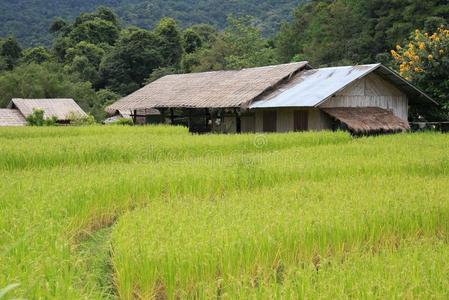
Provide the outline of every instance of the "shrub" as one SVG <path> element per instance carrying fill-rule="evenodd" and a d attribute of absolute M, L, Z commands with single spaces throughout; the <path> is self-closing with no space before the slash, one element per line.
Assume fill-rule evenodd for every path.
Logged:
<path fill-rule="evenodd" d="M 116 125 L 129 126 L 133 126 L 134 124 L 132 119 L 126 118 L 120 118 L 115 121 L 109 124 L 112 125 Z"/>
<path fill-rule="evenodd" d="M 33 113 L 26 117 L 26 120 L 29 126 L 52 126 L 56 125 L 57 121 L 57 117 L 53 116 L 49 118 L 45 118 L 44 113 L 44 111 L 40 109 L 33 109 Z"/>
<path fill-rule="evenodd" d="M 85 126 L 92 125 L 96 123 L 95 118 L 91 115 L 89 114 L 85 116 L 83 116 L 79 114 L 74 112 L 70 112 L 67 116 L 67 119 L 70 120 L 70 124 L 76 126 Z"/>

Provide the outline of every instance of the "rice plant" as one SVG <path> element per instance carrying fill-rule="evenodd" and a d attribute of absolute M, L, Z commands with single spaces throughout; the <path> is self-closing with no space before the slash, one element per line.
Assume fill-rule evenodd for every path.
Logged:
<path fill-rule="evenodd" d="M 448 298 L 447 240 L 449 212 L 449 137 L 436 133 L 409 134 L 353 139 L 345 133 L 336 132 L 253 135 L 191 135 L 183 128 L 161 126 L 125 128 L 99 127 L 81 128 L 30 128 L 0 129 L 0 258 L 0 288 L 14 283 L 21 284 L 7 292 L 6 297 L 35 299 L 40 298 L 93 299 L 116 298 L 128 299 L 167 298 L 195 299 L 224 298 Z"/>

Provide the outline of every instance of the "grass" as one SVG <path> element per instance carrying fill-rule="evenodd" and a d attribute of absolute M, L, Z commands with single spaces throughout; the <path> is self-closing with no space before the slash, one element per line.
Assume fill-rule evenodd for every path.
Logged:
<path fill-rule="evenodd" d="M 157 126 L 128 128 L 117 127 L 0 129 L 0 187 L 0 289 L 15 283 L 21 284 L 7 293 L 9 297 L 70 299 L 137 298 L 388 298 L 448 298 L 448 259 L 449 207 L 449 137 L 438 133 L 408 134 L 355 139 L 344 133 L 308 133 L 292 134 L 191 136 L 182 128 Z"/>

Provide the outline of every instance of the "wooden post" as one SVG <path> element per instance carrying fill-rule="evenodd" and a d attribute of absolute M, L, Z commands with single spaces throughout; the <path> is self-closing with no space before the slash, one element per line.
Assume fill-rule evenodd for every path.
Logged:
<path fill-rule="evenodd" d="M 209 130 L 209 120 L 211 119 L 209 109 L 207 108 L 205 108 L 205 127 L 208 132 Z"/>
<path fill-rule="evenodd" d="M 192 114 L 191 109 L 188 109 L 188 124 L 189 132 L 192 132 L 192 126 L 191 128 L 192 122 Z"/>
<path fill-rule="evenodd" d="M 241 133 L 241 118 L 239 113 L 237 109 L 235 109 L 236 119 L 236 131 L 237 133 Z"/>
<path fill-rule="evenodd" d="M 173 126 L 174 122 L 174 109 L 172 108 L 170 108 L 170 115 L 171 123 Z"/>
<path fill-rule="evenodd" d="M 136 125 L 137 117 L 137 110 L 134 110 L 133 113 L 132 117 L 134 125 Z"/>

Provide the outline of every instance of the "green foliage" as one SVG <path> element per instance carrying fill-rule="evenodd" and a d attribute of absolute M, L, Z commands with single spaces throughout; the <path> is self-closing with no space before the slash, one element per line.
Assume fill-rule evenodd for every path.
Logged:
<path fill-rule="evenodd" d="M 127 94 L 134 91 L 142 85 L 152 72 L 155 69 L 164 64 L 164 59 L 161 54 L 160 39 L 157 35 L 149 31 L 141 29 L 130 29 L 123 32 L 114 49 L 104 57 L 100 67 L 101 72 L 106 84 L 106 87 L 120 94 Z"/>
<path fill-rule="evenodd" d="M 238 69 L 246 67 L 254 67 L 275 64 L 276 62 L 274 49 L 269 46 L 267 42 L 262 36 L 261 30 L 253 25 L 253 19 L 249 17 L 236 19 L 231 17 L 228 20 L 229 26 L 224 30 L 223 41 L 226 48 L 225 52 L 226 54 L 225 59 L 226 69 Z"/>
<path fill-rule="evenodd" d="M 184 31 L 183 36 L 183 42 L 184 48 L 186 53 L 191 53 L 202 47 L 202 40 L 199 34 L 192 29 L 188 29 Z"/>
<path fill-rule="evenodd" d="M 113 103 L 118 100 L 121 96 L 118 94 L 110 90 L 106 89 L 102 89 L 98 91 L 97 90 L 96 94 L 98 101 L 101 107 L 104 107 L 109 105 Z"/>
<path fill-rule="evenodd" d="M 188 53 L 184 55 L 182 63 L 183 71 L 192 72 L 227 69 L 240 69 L 246 67 L 252 67 L 263 66 L 277 63 L 275 51 L 265 38 L 264 39 L 259 28 L 253 24 L 253 18 L 249 17 L 236 18 L 230 17 L 228 20 L 228 26 L 222 33 L 215 35 L 210 35 L 211 39 L 201 48 L 192 53 Z"/>
<path fill-rule="evenodd" d="M 27 124 L 30 126 L 53 126 L 57 124 L 57 118 L 54 116 L 48 117 L 50 118 L 45 118 L 44 113 L 44 111 L 40 109 L 33 109 L 33 111 L 30 115 L 26 117 Z"/>
<path fill-rule="evenodd" d="M 26 48 L 23 52 L 22 62 L 29 64 L 33 63 L 40 64 L 48 61 L 51 59 L 51 55 L 47 49 L 41 46 L 27 49 Z"/>
<path fill-rule="evenodd" d="M 152 82 L 167 75 L 176 74 L 178 73 L 178 70 L 176 68 L 172 67 L 161 67 L 163 68 L 158 68 L 153 71 L 149 77 L 145 82 L 147 84 Z"/>
<path fill-rule="evenodd" d="M 115 121 L 108 124 L 108 125 L 112 125 L 127 126 L 133 126 L 134 124 L 132 119 L 128 118 L 120 118 Z"/>
<path fill-rule="evenodd" d="M 5 41 L 2 41 L 0 49 L 0 56 L 2 56 L 7 70 L 12 70 L 22 55 L 22 49 L 18 42 L 17 42 L 15 38 L 11 37 L 8 37 Z"/>
<path fill-rule="evenodd" d="M 415 28 L 422 28 L 426 26 L 433 26 L 441 20 L 449 18 L 449 5 L 446 1 L 436 0 L 427 1 L 415 0 L 401 0 L 397 1 L 383 0 L 370 1 L 360 0 L 338 0 L 334 1 L 320 0 L 313 0 L 298 7 L 295 12 L 293 21 L 284 24 L 276 39 L 276 43 L 280 60 L 286 62 L 290 61 L 294 56 L 310 61 L 314 66 L 348 64 L 371 63 L 398 43 L 402 42 Z"/>
<path fill-rule="evenodd" d="M 86 21 L 75 26 L 68 36 L 70 39 L 76 43 L 83 41 L 95 44 L 105 43 L 113 45 L 117 39 L 119 35 L 119 30 L 116 25 L 110 22 L 100 19 L 96 18 L 96 19 Z"/>
<path fill-rule="evenodd" d="M 176 66 L 180 63 L 183 52 L 182 43 L 182 39 L 181 34 L 178 28 L 175 20 L 171 18 L 162 18 L 155 30 L 155 34 L 160 38 L 159 46 L 164 62 L 164 66 Z"/>
<path fill-rule="evenodd" d="M 79 126 L 85 126 L 92 125 L 96 123 L 94 116 L 90 115 L 90 114 L 86 116 L 78 115 L 80 114 L 72 112 L 65 118 L 70 121 L 70 125 Z"/>
<path fill-rule="evenodd" d="M 437 118 L 441 120 L 447 120 L 449 115 L 449 28 L 442 26 L 432 33 L 423 32 L 417 29 L 403 47 L 397 45 L 396 50 L 391 51 L 394 61 L 394 66 L 403 77 L 413 82 L 424 91 L 430 95 L 439 103 L 441 108 L 438 115 L 431 111 L 431 118 Z"/>
<path fill-rule="evenodd" d="M 55 63 L 44 63 L 39 65 L 37 64 L 21 65 L 11 71 L 0 73 L 0 106 L 4 107 L 9 103 L 12 98 L 75 98 L 81 107 L 87 111 L 91 111 L 92 104 L 96 102 L 96 97 L 90 83 L 81 81 L 76 77 L 69 74 L 59 65 Z"/>
<path fill-rule="evenodd" d="M 50 26 L 49 28 L 49 32 L 55 34 L 60 32 L 68 27 L 68 23 L 63 19 L 59 17 L 57 18 L 56 18 Z"/>
<path fill-rule="evenodd" d="M 66 52 L 65 59 L 67 63 L 68 67 L 70 71 L 79 75 L 82 80 L 87 81 L 92 83 L 95 88 L 101 85 L 102 81 L 99 70 L 101 61 L 105 54 L 105 50 L 98 46 L 89 43 L 85 41 L 82 41 L 76 45 L 72 48 L 68 48 Z"/>

